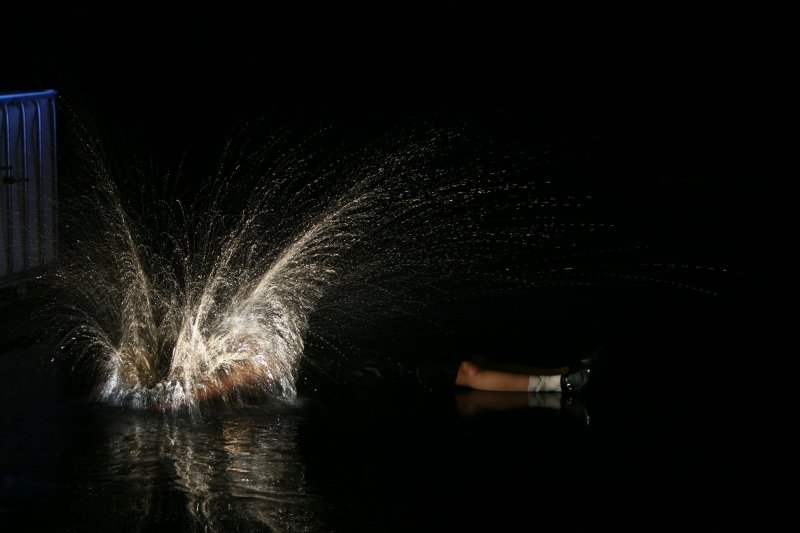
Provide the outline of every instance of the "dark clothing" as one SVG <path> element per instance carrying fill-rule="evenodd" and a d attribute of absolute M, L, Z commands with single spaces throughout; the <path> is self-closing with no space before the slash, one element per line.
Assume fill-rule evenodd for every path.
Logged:
<path fill-rule="evenodd" d="M 442 356 L 432 357 L 432 356 L 418 362 L 416 368 L 416 375 L 417 379 L 422 386 L 428 390 L 433 391 L 453 389 L 458 371 L 460 365 L 463 359 L 455 356 Z"/>

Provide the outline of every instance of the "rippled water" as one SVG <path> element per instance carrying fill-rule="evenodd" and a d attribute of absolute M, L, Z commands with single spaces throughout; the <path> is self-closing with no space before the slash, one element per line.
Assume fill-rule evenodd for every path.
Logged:
<path fill-rule="evenodd" d="M 125 413 L 104 413 L 104 433 L 99 440 L 97 453 L 103 458 L 99 465 L 91 455 L 75 465 L 78 472 L 93 473 L 92 490 L 108 494 L 108 505 L 141 513 L 133 522 L 176 521 L 213 528 L 234 524 L 263 525 L 277 530 L 321 529 L 320 519 L 315 514 L 321 498 L 310 492 L 303 463 L 298 454 L 298 425 L 301 418 L 300 409 L 284 406 L 271 406 L 241 413 L 227 413 L 204 420 L 196 420 Z M 94 506 L 90 505 L 85 514 L 91 515 Z"/>
<path fill-rule="evenodd" d="M 673 508 L 652 494 L 678 483 L 682 505 L 688 505 L 729 478 L 731 419 L 716 390 L 696 386 L 692 375 L 708 376 L 716 360 L 725 360 L 733 353 L 719 342 L 727 321 L 699 321 L 721 311 L 717 308 L 697 309 L 695 314 L 677 319 L 673 307 L 645 321 L 629 322 L 628 335 L 609 346 L 609 359 L 597 375 L 596 388 L 583 399 L 591 418 L 588 427 L 580 412 L 552 410 L 531 402 L 526 394 L 458 392 L 427 393 L 412 384 L 384 380 L 375 388 L 348 381 L 326 389 L 300 388 L 297 401 L 283 402 L 262 398 L 248 406 L 209 405 L 197 416 L 126 409 L 97 403 L 76 386 L 71 369 L 51 360 L 52 348 L 42 345 L 0 353 L 0 524 L 9 524 L 9 531 L 43 528 L 50 530 L 309 531 L 487 529 L 527 526 L 533 507 L 550 509 L 557 522 L 568 511 L 594 523 L 616 507 L 597 494 L 609 494 L 626 506 Z M 687 383 L 676 379 L 675 370 L 692 369 Z M 614 513 L 614 524 L 634 518 Z"/>
<path fill-rule="evenodd" d="M 443 488 L 458 492 L 464 480 L 485 477 L 484 484 L 507 477 L 507 470 L 459 471 L 468 449 L 483 448 L 473 440 L 475 429 L 483 442 L 495 442 L 483 452 L 495 454 L 500 447 L 508 451 L 509 437 L 520 439 L 510 450 L 532 445 L 551 454 L 566 437 L 587 433 L 581 419 L 527 408 L 527 395 L 517 395 L 516 420 L 528 426 L 503 427 L 487 441 L 492 429 L 475 422 L 474 405 L 462 414 L 454 397 L 424 395 L 401 389 L 363 394 L 352 391 L 321 401 L 272 402 L 236 409 L 221 407 L 205 409 L 201 418 L 113 408 L 70 397 L 51 369 L 35 370 L 32 381 L 46 393 L 21 398 L 3 421 L 0 517 L 13 523 L 81 530 L 146 530 L 166 527 L 202 531 L 257 530 L 267 531 L 392 530 L 415 526 L 429 511 L 451 505 L 436 493 Z M 537 427 L 567 431 L 551 443 L 539 442 L 530 431 Z M 4 355 L 6 364 L 16 355 Z"/>

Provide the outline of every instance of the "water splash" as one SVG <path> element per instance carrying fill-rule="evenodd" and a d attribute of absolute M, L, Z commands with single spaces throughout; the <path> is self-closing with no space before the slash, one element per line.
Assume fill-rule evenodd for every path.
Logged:
<path fill-rule="evenodd" d="M 74 195 L 65 225 L 68 243 L 56 278 L 65 295 L 61 301 L 69 327 L 63 348 L 91 362 L 98 371 L 98 396 L 101 401 L 138 408 L 193 409 L 206 399 L 233 401 L 252 393 L 287 399 L 295 398 L 298 364 L 304 352 L 312 315 L 325 325 L 313 333 L 322 341 L 335 343 L 336 332 L 349 322 L 374 320 L 380 315 L 400 315 L 421 303 L 447 294 L 448 287 L 475 288 L 479 282 L 497 285 L 579 284 L 608 273 L 585 268 L 576 258 L 589 252 L 564 253 L 563 248 L 588 234 L 605 231 L 613 225 L 574 216 L 590 198 L 554 189 L 545 170 L 550 152 L 514 154 L 474 148 L 457 131 L 425 131 L 353 148 L 334 148 L 314 136 L 298 141 L 287 134 L 271 136 L 244 150 L 232 141 L 216 175 L 188 204 L 166 186 L 158 188 L 137 169 L 112 164 L 98 143 L 84 132 L 78 136 L 84 188 Z M 561 257 L 548 260 L 529 252 L 550 247 Z"/>

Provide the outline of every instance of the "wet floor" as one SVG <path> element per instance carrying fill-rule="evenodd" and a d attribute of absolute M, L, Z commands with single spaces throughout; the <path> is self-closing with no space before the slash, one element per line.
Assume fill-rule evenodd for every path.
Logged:
<path fill-rule="evenodd" d="M 53 530 L 307 530 L 311 531 L 485 529 L 525 525 L 544 508 L 556 523 L 566 516 L 594 521 L 603 516 L 635 523 L 625 510 L 631 506 L 679 514 L 707 506 L 703 496 L 736 479 L 730 469 L 738 454 L 728 440 L 748 421 L 746 408 L 732 415 L 730 398 L 706 382 L 719 361 L 732 361 L 731 343 L 718 340 L 725 321 L 700 319 L 706 312 L 698 309 L 679 319 L 641 321 L 607 346 L 591 389 L 579 398 L 457 391 L 432 392 L 388 375 L 382 386 L 350 380 L 327 386 L 305 385 L 295 403 L 253 402 L 250 406 L 205 408 L 198 417 L 132 411 L 100 405 L 88 399 L 68 365 L 53 363 L 48 343 L 6 347 L 0 359 L 0 521 L 26 528 L 43 527 Z M 659 494 L 674 486 L 682 488 L 667 501 Z"/>

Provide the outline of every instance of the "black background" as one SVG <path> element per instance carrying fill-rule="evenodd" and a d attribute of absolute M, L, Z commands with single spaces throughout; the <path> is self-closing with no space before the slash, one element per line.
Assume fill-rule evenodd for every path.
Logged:
<path fill-rule="evenodd" d="M 750 213 L 741 205 L 745 186 L 729 169 L 738 164 L 733 133 L 747 117 L 737 101 L 736 70 L 739 50 L 728 40 L 703 34 L 702 20 L 673 32 L 668 24 L 618 30 L 514 12 L 504 15 L 457 12 L 399 13 L 375 23 L 340 22 L 342 13 L 323 24 L 293 14 L 269 11 L 262 15 L 202 13 L 187 18 L 137 13 L 115 16 L 96 14 L 98 22 L 83 20 L 26 22 L 8 27 L 7 41 L 15 44 L 5 59 L 0 86 L 5 90 L 56 88 L 80 117 L 90 116 L 105 137 L 119 142 L 163 172 L 181 167 L 190 182 L 209 174 L 235 124 L 262 119 L 272 126 L 307 130 L 329 126 L 377 134 L 412 120 L 469 125 L 497 140 L 539 146 L 545 143 L 566 143 L 575 154 L 592 159 L 587 175 L 594 191 L 604 193 L 615 218 L 629 231 L 694 256 L 700 262 L 741 262 L 740 252 L 751 240 Z"/>
<path fill-rule="evenodd" d="M 730 170 L 739 156 L 731 153 L 733 132 L 744 117 L 734 104 L 731 65 L 736 54 L 726 41 L 703 31 L 686 33 L 684 25 L 656 29 L 646 22 L 626 33 L 592 23 L 573 27 L 567 19 L 555 30 L 546 16 L 511 14 L 503 17 L 415 12 L 411 17 L 380 14 L 367 23 L 312 23 L 302 16 L 273 13 L 255 16 L 208 13 L 194 20 L 125 14 L 101 16 L 106 22 L 65 22 L 13 29 L 13 45 L 0 72 L 0 90 L 56 89 L 73 105 L 89 114 L 109 136 L 119 136 L 137 152 L 150 155 L 157 166 L 169 169 L 183 161 L 187 177 L 207 174 L 236 122 L 263 117 L 271 124 L 311 129 L 328 125 L 377 134 L 409 120 L 465 122 L 499 140 L 524 143 L 565 143 L 583 158 L 593 190 L 602 194 L 624 234 L 682 262 L 726 267 L 733 276 L 713 282 L 720 297 L 711 303 L 671 296 L 646 309 L 644 318 L 634 310 L 620 311 L 631 301 L 621 297 L 614 302 L 615 334 L 626 334 L 610 367 L 617 375 L 607 380 L 617 391 L 598 394 L 599 414 L 630 408 L 629 415 L 608 419 L 623 440 L 629 420 L 646 420 L 650 412 L 667 413 L 667 426 L 654 419 L 637 425 L 638 434 L 654 435 L 642 454 L 656 477 L 669 476 L 672 465 L 688 457 L 678 472 L 689 480 L 703 467 L 702 481 L 714 484 L 726 470 L 734 450 L 725 447 L 738 426 L 733 412 L 720 406 L 714 393 L 738 375 L 748 322 L 742 316 L 743 257 L 752 238 L 748 211 L 743 207 L 744 185 Z M 327 453 L 344 456 L 369 430 L 361 428 Z M 647 390 L 687 390 L 686 379 L 697 384 L 690 394 L 630 398 Z M 668 462 L 658 462 L 659 447 L 678 443 L 690 442 Z"/>

